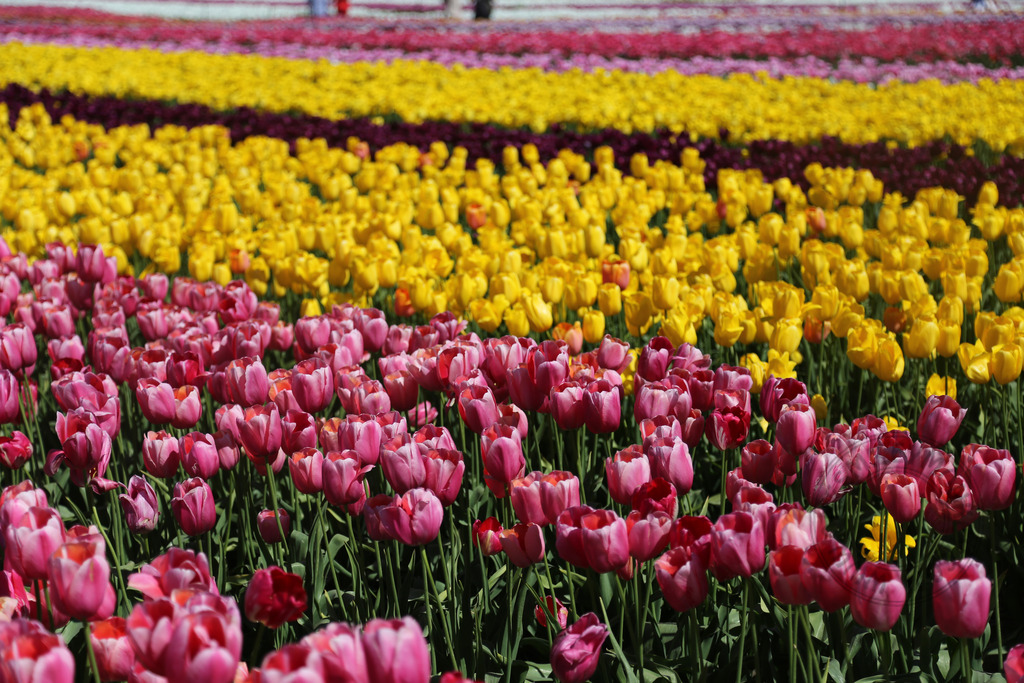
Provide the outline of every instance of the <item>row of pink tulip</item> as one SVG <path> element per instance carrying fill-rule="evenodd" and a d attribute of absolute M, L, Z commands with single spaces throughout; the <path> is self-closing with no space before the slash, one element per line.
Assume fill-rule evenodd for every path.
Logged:
<path fill-rule="evenodd" d="M 71 25 L 66 22 L 26 17 L 23 12 L 14 9 L 15 31 L 22 39 L 49 40 L 58 34 L 68 41 L 112 40 L 136 43 L 232 46 L 236 50 L 267 49 L 280 45 L 336 50 L 340 44 L 357 50 L 395 49 L 407 53 L 419 51 L 524 55 L 597 55 L 609 60 L 663 58 L 676 59 L 745 57 L 757 59 L 815 57 L 831 61 L 855 56 L 893 62 L 971 61 L 980 58 L 1006 65 L 1024 46 L 1018 18 L 978 19 L 919 17 L 906 25 L 891 20 L 847 29 L 841 15 L 833 14 L 824 19 L 764 33 L 764 17 L 753 15 L 749 26 L 733 23 L 727 27 L 691 20 L 682 25 L 637 25 L 632 31 L 628 26 L 562 22 L 551 24 L 511 25 L 507 23 L 458 24 L 445 27 L 396 25 L 370 21 L 337 23 L 327 30 L 298 21 L 251 22 L 242 24 L 161 22 L 150 19 L 109 18 Z M 919 30 L 922 24 L 928 25 L 929 31 Z"/>

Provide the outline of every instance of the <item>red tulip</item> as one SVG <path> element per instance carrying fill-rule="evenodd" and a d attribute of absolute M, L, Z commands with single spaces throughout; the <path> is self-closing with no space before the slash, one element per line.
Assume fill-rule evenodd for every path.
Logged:
<path fill-rule="evenodd" d="M 369 681 L 376 683 L 428 683 L 431 673 L 431 661 L 428 645 L 420 627 L 412 617 L 406 617 L 400 620 L 373 619 L 364 627 L 362 639 Z"/>
<path fill-rule="evenodd" d="M 825 612 L 833 612 L 849 604 L 852 584 L 856 569 L 852 555 L 848 548 L 829 536 L 806 549 L 803 556 L 800 570 L 803 583 L 810 596 Z"/>
<path fill-rule="evenodd" d="M 634 511 L 638 511 L 644 516 L 655 511 L 665 512 L 672 520 L 676 517 L 678 510 L 678 495 L 676 489 L 671 483 L 660 477 L 656 477 L 649 482 L 641 486 L 633 495 L 631 499 L 631 506 Z"/>
<path fill-rule="evenodd" d="M 937 448 L 941 448 L 952 439 L 966 415 L 966 411 L 951 397 L 944 395 L 936 395 L 929 397 L 918 419 L 917 428 L 918 435 L 921 440 Z"/>
<path fill-rule="evenodd" d="M 552 674 L 562 683 L 581 683 L 591 678 L 596 670 L 600 656 L 601 648 L 608 634 L 607 628 L 593 612 L 581 616 L 579 620 L 556 636 L 551 649 Z"/>
<path fill-rule="evenodd" d="M 535 618 L 541 628 L 547 628 L 548 623 L 547 618 L 548 614 L 554 616 L 557 622 L 559 629 L 565 629 L 567 624 L 568 616 L 568 608 L 559 600 L 548 595 L 544 600 L 544 605 L 538 604 L 534 611 Z"/>
<path fill-rule="evenodd" d="M 748 512 L 734 512 L 721 516 L 713 525 L 711 533 L 711 556 L 710 569 L 719 581 L 724 582 L 738 576 L 748 577 L 764 568 L 765 560 L 765 542 L 763 526 Z"/>
<path fill-rule="evenodd" d="M 964 479 L 945 470 L 937 470 L 928 481 L 927 494 L 928 503 L 925 509 L 925 519 L 939 534 L 949 534 L 966 528 L 978 518 L 979 514 L 971 490 Z"/>
<path fill-rule="evenodd" d="M 810 603 L 812 598 L 801 577 L 801 569 L 805 550 L 797 546 L 789 545 L 783 545 L 770 552 L 768 558 L 768 570 L 772 591 L 781 604 L 788 605 L 802 605 Z"/>
<path fill-rule="evenodd" d="M 1021 683 L 1024 679 L 1024 643 L 1015 646 L 1010 650 L 1004 664 L 1004 671 L 1008 683 Z"/>
<path fill-rule="evenodd" d="M 772 444 L 762 438 L 746 443 L 741 450 L 741 466 L 744 479 L 756 484 L 761 485 L 769 483 L 776 468 L 776 457 Z"/>
<path fill-rule="evenodd" d="M 216 511 L 212 490 L 206 482 L 197 477 L 179 483 L 175 485 L 171 502 L 172 511 L 181 529 L 189 536 L 197 536 L 205 533 L 214 527 L 216 520 Z"/>
<path fill-rule="evenodd" d="M 262 510 L 257 515 L 257 529 L 264 542 L 268 544 L 273 544 L 282 542 L 290 533 L 290 516 L 284 508 L 280 508 L 276 513 L 272 510 Z M 280 527 L 278 523 L 278 517 L 280 517 Z"/>
<path fill-rule="evenodd" d="M 705 423 L 705 433 L 712 445 L 721 450 L 736 448 L 745 441 L 749 430 L 750 420 L 749 395 L 743 392 L 746 396 L 746 408 L 741 399 L 726 395 L 738 392 L 720 392 L 715 392 L 715 408 L 708 417 Z"/>
<path fill-rule="evenodd" d="M 32 443 L 22 432 L 15 430 L 10 437 L 0 437 L 0 462 L 9 469 L 18 469 L 28 461 L 32 454 L 33 450 Z"/>
<path fill-rule="evenodd" d="M 535 524 L 524 524 L 520 523 L 508 529 L 503 530 L 500 534 L 500 541 L 502 549 L 511 562 L 518 567 L 525 568 L 543 559 L 545 552 L 544 537 L 542 527 Z"/>
<path fill-rule="evenodd" d="M 987 578 L 984 566 L 978 561 L 968 558 L 955 561 L 938 561 L 934 567 L 933 604 L 936 623 L 943 632 L 950 636 L 960 638 L 977 638 L 983 635 L 988 622 L 991 588 L 991 581 Z"/>
<path fill-rule="evenodd" d="M 474 545 L 480 548 L 481 553 L 486 556 L 492 556 L 502 551 L 501 535 L 503 530 L 501 525 L 495 517 L 489 517 L 483 521 L 477 520 L 473 523 L 472 530 L 472 540 Z"/>
<path fill-rule="evenodd" d="M 278 628 L 285 623 L 299 619 L 307 607 L 307 598 L 302 578 L 296 574 L 286 572 L 276 565 L 265 569 L 256 570 L 245 591 L 244 606 L 245 615 L 248 620 L 260 623 L 272 629 Z"/>

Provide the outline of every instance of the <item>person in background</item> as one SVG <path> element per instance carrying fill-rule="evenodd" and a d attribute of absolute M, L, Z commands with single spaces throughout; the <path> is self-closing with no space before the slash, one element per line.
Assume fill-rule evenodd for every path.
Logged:
<path fill-rule="evenodd" d="M 338 16 L 347 16 L 349 9 L 349 0 L 336 0 L 336 8 Z"/>
<path fill-rule="evenodd" d="M 310 13 L 313 18 L 321 18 L 327 16 L 327 6 L 328 8 L 327 0 L 309 0 Z"/>
<path fill-rule="evenodd" d="M 474 17 L 478 20 L 489 20 L 492 10 L 492 0 L 475 0 L 474 5 Z"/>

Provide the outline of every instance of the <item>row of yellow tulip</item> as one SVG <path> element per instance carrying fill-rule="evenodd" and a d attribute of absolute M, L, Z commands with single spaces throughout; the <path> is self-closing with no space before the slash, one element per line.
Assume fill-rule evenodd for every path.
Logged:
<path fill-rule="evenodd" d="M 333 119 L 395 115 L 408 122 L 428 121 L 487 122 L 542 131 L 557 122 L 589 129 L 616 128 L 629 132 L 667 128 L 713 139 L 725 127 L 733 142 L 778 138 L 804 144 L 832 135 L 854 144 L 889 139 L 912 145 L 948 137 L 967 146 L 979 138 L 998 151 L 1024 152 L 1024 80 L 943 85 L 937 81 L 875 85 L 792 77 L 777 79 L 738 74 L 729 78 L 686 76 L 672 70 L 652 75 L 611 71 L 550 73 L 535 69 L 477 69 L 415 61 L 345 64 L 244 55 L 216 55 L 194 52 L 166 53 L 148 50 L 100 49 L 10 43 L 0 46 L 0 82 L 86 94 L 198 103 L 222 110 L 245 106 L 274 112 L 297 111 Z"/>
<path fill-rule="evenodd" d="M 125 270 L 143 265 L 173 274 L 185 267 L 196 279 L 226 282 L 241 275 L 258 294 L 305 296 L 311 309 L 346 299 L 365 304 L 382 290 L 393 290 L 397 313 L 455 311 L 489 332 L 568 334 L 565 324 L 591 342 L 601 339 L 609 316 L 623 321 L 630 335 L 640 338 L 655 326 L 675 343 L 694 342 L 708 323 L 719 346 L 766 343 L 775 375 L 792 373 L 802 339 L 817 340 L 827 332 L 847 338 L 850 361 L 891 382 L 903 375 L 904 357 L 958 357 L 969 380 L 1009 382 L 1021 373 L 1024 309 L 1008 305 L 1021 301 L 1024 260 L 1024 209 L 1000 207 L 994 185 L 987 185 L 969 214 L 961 209 L 962 198 L 940 188 L 924 190 L 913 201 L 888 193 L 869 172 L 808 167 L 809 192 L 787 179 L 766 184 L 758 171 L 721 171 L 714 193 L 704 187 L 702 159 L 690 148 L 677 165 L 634 156 L 628 176 L 614 166 L 609 148 L 598 149 L 592 163 L 569 151 L 542 165 L 534 148 L 506 149 L 501 176 L 487 160 L 467 169 L 465 151 L 436 142 L 426 154 L 407 144 L 393 145 L 368 159 L 364 144 L 352 139 L 348 149 L 331 149 L 321 140 L 300 142 L 295 156 L 282 141 L 254 137 L 232 146 L 224 128 L 126 127 L 109 130 L 68 119 L 53 123 L 41 105 L 24 109 L 14 130 L 0 127 L 0 209 L 6 238 L 13 248 L 38 256 L 49 241 L 101 243 Z M 771 210 L 776 197 L 785 205 L 780 213 Z"/>

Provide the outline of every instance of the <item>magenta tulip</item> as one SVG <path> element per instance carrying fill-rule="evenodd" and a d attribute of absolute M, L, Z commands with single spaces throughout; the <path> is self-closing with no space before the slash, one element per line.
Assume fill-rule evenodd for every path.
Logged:
<path fill-rule="evenodd" d="M 674 609 L 680 612 L 686 612 L 703 603 L 709 592 L 706 559 L 697 549 L 678 545 L 665 553 L 655 562 L 656 577 L 666 601 Z"/>
<path fill-rule="evenodd" d="M 430 680 L 431 670 L 430 653 L 427 642 L 418 623 L 411 616 L 398 620 L 373 619 L 363 628 L 362 641 L 369 681 L 376 683 L 426 683 Z"/>
<path fill-rule="evenodd" d="M 867 562 L 859 568 L 852 581 L 850 597 L 850 608 L 853 619 L 863 627 L 878 631 L 890 631 L 898 619 L 906 600 L 906 590 L 902 582 L 900 570 L 896 566 L 880 562 Z"/>
<path fill-rule="evenodd" d="M 922 497 L 916 479 L 904 474 L 887 474 L 881 479 L 880 492 L 885 508 L 897 523 L 904 524 L 916 518 L 921 509 L 921 501 Z"/>
<path fill-rule="evenodd" d="M 514 479 L 509 488 L 512 505 L 517 517 L 521 522 L 537 524 L 543 526 L 554 523 L 563 510 L 580 504 L 579 479 L 570 472 L 554 471 L 546 475 L 540 472 L 532 472 L 525 477 Z"/>
<path fill-rule="evenodd" d="M 443 506 L 435 494 L 427 489 L 417 488 L 407 492 L 379 510 L 380 523 L 387 535 L 407 545 L 423 545 L 437 538 L 444 515 Z"/>
<path fill-rule="evenodd" d="M 126 493 L 119 494 L 118 499 L 125 517 L 125 521 L 130 531 L 136 534 L 145 534 L 154 530 L 159 516 L 159 502 L 154 489 L 147 479 L 139 475 L 135 475 L 130 479 Z"/>
<path fill-rule="evenodd" d="M 968 483 L 979 509 L 984 510 L 1001 510 L 1009 507 L 1014 498 L 1017 469 L 1017 464 L 1009 451 L 976 444 L 971 444 L 963 449 L 960 460 L 959 472 Z"/>
<path fill-rule="evenodd" d="M 65 542 L 58 548 L 48 561 L 48 584 L 53 605 L 63 613 L 74 619 L 91 620 L 99 614 L 108 591 L 112 589 L 110 582 L 110 567 L 105 555 L 105 544 L 100 534 L 91 534 Z"/>
<path fill-rule="evenodd" d="M 779 414 L 776 435 L 777 439 L 788 452 L 798 456 L 810 447 L 813 443 L 816 431 L 816 419 L 814 411 L 808 404 L 796 402 L 784 405 Z"/>
<path fill-rule="evenodd" d="M 713 525 L 711 533 L 711 552 L 710 569 L 718 580 L 724 582 L 738 576 L 746 578 L 763 569 L 765 562 L 765 538 L 763 526 L 748 512 L 734 512 L 721 516 Z"/>
<path fill-rule="evenodd" d="M 200 478 L 196 477 L 179 483 L 175 485 L 171 502 L 172 511 L 178 524 L 185 533 L 190 536 L 199 536 L 209 531 L 214 527 L 216 520 L 216 510 L 212 490 L 208 484 Z"/>
<path fill-rule="evenodd" d="M 943 632 L 950 636 L 961 638 L 977 638 L 983 635 L 988 621 L 992 585 L 986 574 L 985 567 L 978 561 L 968 558 L 955 561 L 938 561 L 934 566 L 933 605 L 936 623 Z"/>
<path fill-rule="evenodd" d="M 966 409 L 962 408 L 953 398 L 945 395 L 936 395 L 929 397 L 919 417 L 917 424 L 918 437 L 923 441 L 939 449 L 950 441 L 957 431 L 966 414 Z"/>
<path fill-rule="evenodd" d="M 600 656 L 601 648 L 608 634 L 607 628 L 594 613 L 588 613 L 581 616 L 579 620 L 564 630 L 555 637 L 551 650 L 552 673 L 562 683 L 581 683 L 591 678 L 596 670 Z"/>
<path fill-rule="evenodd" d="M 644 484 L 648 483 L 652 478 L 651 465 L 648 456 L 644 454 L 640 445 L 634 445 L 615 453 L 614 457 L 607 459 L 605 468 L 609 492 L 612 499 L 617 503 L 624 505 L 629 505 L 633 494 Z"/>
<path fill-rule="evenodd" d="M 543 528 L 535 524 L 524 524 L 520 523 L 502 531 L 499 538 L 502 549 L 511 562 L 518 567 L 525 568 L 542 560 L 545 553 L 545 548 Z"/>

